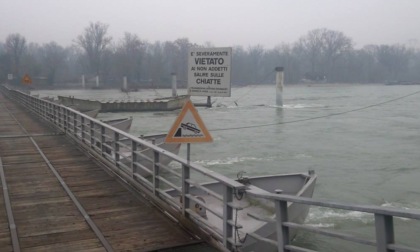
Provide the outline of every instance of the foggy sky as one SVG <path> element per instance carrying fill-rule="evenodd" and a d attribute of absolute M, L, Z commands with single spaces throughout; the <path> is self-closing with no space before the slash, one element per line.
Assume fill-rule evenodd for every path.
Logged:
<path fill-rule="evenodd" d="M 416 41 L 418 46 L 420 42 L 420 0 L 414 0 L 118 0 L 0 0 L 0 41 L 3 42 L 10 33 L 21 33 L 29 42 L 44 43 L 54 41 L 63 46 L 71 45 L 77 36 L 92 22 L 101 22 L 109 25 L 109 33 L 117 43 L 125 32 L 137 34 L 139 38 L 153 43 L 157 41 L 170 41 L 186 37 L 193 43 L 203 44 L 210 41 L 214 46 L 230 46 L 241 45 L 245 47 L 259 44 L 270 49 L 282 42 L 292 43 L 312 29 L 325 28 L 342 32 L 353 40 L 358 48 L 368 44 L 405 44 Z"/>

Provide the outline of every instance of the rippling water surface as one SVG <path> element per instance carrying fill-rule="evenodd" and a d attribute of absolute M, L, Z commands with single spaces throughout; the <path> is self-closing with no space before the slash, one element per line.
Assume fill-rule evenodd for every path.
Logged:
<path fill-rule="evenodd" d="M 340 202 L 388 206 L 410 209 L 420 209 L 420 94 L 399 98 L 420 91 L 420 86 L 350 85 L 309 85 L 286 86 L 283 94 L 284 108 L 278 108 L 275 103 L 275 87 L 271 85 L 232 88 L 232 97 L 226 98 L 213 97 L 214 108 L 198 108 L 200 115 L 214 139 L 213 143 L 193 144 L 191 159 L 210 169 L 234 178 L 239 171 L 245 171 L 248 176 L 265 174 L 303 172 L 312 169 L 319 175 L 314 198 L 321 198 Z M 374 237 L 374 221 L 372 216 L 367 214 L 319 208 L 313 207 L 306 222 L 314 226 L 359 234 L 365 237 Z M 168 132 L 179 111 L 170 112 L 102 113 L 97 118 L 106 119 L 133 116 L 134 120 L 131 133 L 135 135 Z M 127 94 L 114 90 L 75 90 L 71 91 L 38 91 L 43 96 L 68 95 L 80 98 L 105 99 L 143 99 L 171 95 L 171 90 L 144 90 Z M 297 237 L 296 242 L 320 251 L 375 251 L 372 248 L 345 243 L 313 234 L 302 233 Z M 396 239 L 406 244 L 416 245 L 420 236 L 420 226 L 418 222 L 402 219 L 396 219 Z M 205 102 L 205 97 L 192 97 L 193 101 Z M 186 147 L 181 150 L 180 156 L 186 156 Z M 186 90 L 178 90 L 178 94 L 185 94 Z M 337 249 L 338 244 L 345 248 Z"/>

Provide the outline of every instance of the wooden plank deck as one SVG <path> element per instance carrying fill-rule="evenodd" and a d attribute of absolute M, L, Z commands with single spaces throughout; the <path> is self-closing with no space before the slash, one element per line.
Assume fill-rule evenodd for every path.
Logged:
<path fill-rule="evenodd" d="M 64 189 L 31 140 L 32 138 L 58 173 L 114 251 L 155 251 L 197 243 L 198 241 L 163 214 L 145 199 L 129 191 L 114 178 L 67 140 L 64 135 L 50 135 L 56 132 L 4 97 L 0 93 L 0 155 L 6 180 L 20 247 L 22 251 L 106 251 L 103 244 Z M 12 243 L 3 191 L 0 192 L 0 251 L 12 251 Z M 18 122 L 27 130 L 21 129 Z M 33 137 L 22 137 L 27 134 Z"/>

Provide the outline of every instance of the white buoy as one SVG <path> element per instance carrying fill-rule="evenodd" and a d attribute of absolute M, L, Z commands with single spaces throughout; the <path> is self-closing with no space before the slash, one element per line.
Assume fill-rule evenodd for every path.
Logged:
<path fill-rule="evenodd" d="M 279 106 L 283 106 L 283 91 L 284 73 L 284 68 L 282 67 L 277 67 L 275 68 L 276 74 L 276 105 Z"/>
<path fill-rule="evenodd" d="M 96 87 L 99 87 L 99 76 L 96 76 Z"/>
<path fill-rule="evenodd" d="M 85 75 L 82 75 L 82 87 L 84 90 L 86 86 L 85 85 Z"/>
<path fill-rule="evenodd" d="M 170 74 L 172 75 L 172 97 L 176 97 L 177 95 L 177 78 L 175 73 Z"/>
<path fill-rule="evenodd" d="M 127 78 L 125 75 L 123 78 L 123 89 L 124 91 L 128 91 L 127 82 Z"/>

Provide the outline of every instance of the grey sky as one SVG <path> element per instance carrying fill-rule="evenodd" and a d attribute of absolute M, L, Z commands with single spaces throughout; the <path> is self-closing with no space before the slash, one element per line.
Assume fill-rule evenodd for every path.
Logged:
<path fill-rule="evenodd" d="M 411 41 L 420 41 L 420 0 L 414 0 L 118 0 L 0 0 L 0 41 L 4 42 L 5 38 L 12 33 L 19 33 L 27 38 L 27 42 L 45 43 L 54 41 L 64 46 L 70 45 L 89 23 L 98 21 L 109 25 L 109 32 L 115 41 L 121 39 L 125 31 L 136 34 L 141 38 L 150 42 L 172 40 L 185 37 L 198 44 L 210 42 L 216 46 L 227 46 L 242 45 L 246 47 L 259 44 L 270 49 L 282 42 L 292 43 L 312 29 L 325 28 L 340 31 L 353 39 L 357 47 L 369 44 L 405 44 Z"/>

